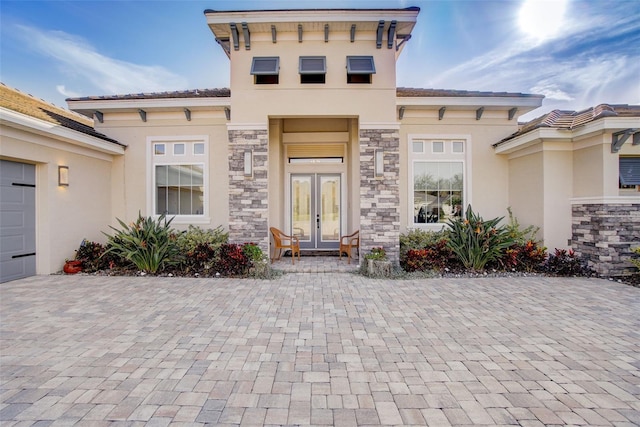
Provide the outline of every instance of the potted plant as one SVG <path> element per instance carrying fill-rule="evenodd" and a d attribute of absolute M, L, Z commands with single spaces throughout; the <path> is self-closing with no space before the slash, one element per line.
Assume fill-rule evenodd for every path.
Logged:
<path fill-rule="evenodd" d="M 366 267 L 366 274 L 371 277 L 389 277 L 391 274 L 391 262 L 387 258 L 385 249 L 381 247 L 373 247 L 371 251 L 364 256 L 364 260 Z"/>
<path fill-rule="evenodd" d="M 83 261 L 75 259 L 71 260 L 66 259 L 63 267 L 63 271 L 67 274 L 75 274 L 81 271 L 82 271 L 82 262 Z"/>

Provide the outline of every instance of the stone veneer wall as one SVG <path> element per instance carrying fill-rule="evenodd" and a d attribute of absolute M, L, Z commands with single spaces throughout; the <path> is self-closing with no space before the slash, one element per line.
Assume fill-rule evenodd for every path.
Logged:
<path fill-rule="evenodd" d="M 375 247 L 384 247 L 390 260 L 398 262 L 399 258 L 400 215 L 399 206 L 399 131 L 392 129 L 360 129 L 360 246 L 361 254 L 365 254 Z M 384 173 L 382 177 L 375 177 L 375 153 L 376 149 L 382 149 L 384 153 Z"/>
<path fill-rule="evenodd" d="M 267 130 L 229 130 L 229 241 L 233 243 L 255 242 L 268 254 L 269 246 L 268 215 L 268 137 Z M 247 150 L 253 152 L 253 177 L 244 176 L 244 154 Z"/>
<path fill-rule="evenodd" d="M 640 203 L 631 203 L 609 204 L 597 203 L 574 204 L 572 208 L 572 247 L 578 255 L 587 259 L 591 268 L 601 275 L 612 276 L 629 274 L 637 270 L 629 261 L 631 257 L 631 249 L 640 246 Z"/>

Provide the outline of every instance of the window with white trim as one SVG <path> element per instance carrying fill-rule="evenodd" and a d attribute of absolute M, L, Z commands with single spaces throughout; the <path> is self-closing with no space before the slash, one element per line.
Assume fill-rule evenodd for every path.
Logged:
<path fill-rule="evenodd" d="M 464 150 L 460 151 L 460 147 L 457 143 L 464 142 L 457 140 L 431 140 L 421 139 L 410 141 L 412 162 L 411 177 L 410 176 L 412 222 L 414 226 L 443 223 L 454 217 L 462 217 L 465 195 L 465 161 Z M 421 144 L 429 148 L 420 151 Z"/>
<path fill-rule="evenodd" d="M 154 214 L 187 218 L 204 218 L 207 213 L 207 182 L 208 168 L 206 158 L 207 145 L 203 140 L 183 141 L 170 141 L 159 143 L 152 143 L 153 151 L 151 170 L 152 187 L 151 202 Z M 162 147 L 162 155 L 158 155 L 158 147 Z"/>

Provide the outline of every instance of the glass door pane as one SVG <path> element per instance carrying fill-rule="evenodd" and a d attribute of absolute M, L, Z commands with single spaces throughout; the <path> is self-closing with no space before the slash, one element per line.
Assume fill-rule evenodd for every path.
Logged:
<path fill-rule="evenodd" d="M 312 181 L 313 175 L 292 175 L 291 180 L 291 203 L 292 211 L 291 215 L 292 221 L 292 234 L 298 237 L 301 242 L 312 242 L 312 231 L 315 231 L 312 227 Z"/>
<path fill-rule="evenodd" d="M 340 234 L 341 200 L 341 188 L 339 175 L 318 175 L 319 197 L 318 203 L 320 212 L 320 240 L 318 247 L 326 248 L 335 246 L 335 243 L 339 241 Z M 323 243 L 328 243 L 328 245 L 323 245 Z"/>

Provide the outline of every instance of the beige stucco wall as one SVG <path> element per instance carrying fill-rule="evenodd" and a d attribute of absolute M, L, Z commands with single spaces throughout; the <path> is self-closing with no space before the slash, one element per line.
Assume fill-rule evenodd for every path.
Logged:
<path fill-rule="evenodd" d="M 209 217 L 205 220 L 193 223 L 203 228 L 214 228 L 220 225 L 226 227 L 228 223 L 229 206 L 228 199 L 228 138 L 226 120 L 222 111 L 192 111 L 191 121 L 187 121 L 182 111 L 164 112 L 149 111 L 147 115 L 147 122 L 142 122 L 138 113 L 116 112 L 104 115 L 104 124 L 96 123 L 96 129 L 128 146 L 124 158 L 115 160 L 112 178 L 113 204 L 111 223 L 116 226 L 116 217 L 128 222 L 135 220 L 139 212 L 146 216 L 154 214 L 149 209 L 152 192 L 151 186 L 150 139 L 175 137 L 179 141 L 180 137 L 203 136 L 208 138 L 208 159 Z M 178 218 L 171 223 L 178 229 L 184 229 L 189 225 Z"/>
<path fill-rule="evenodd" d="M 572 195 L 573 187 L 572 171 L 573 155 L 566 143 L 560 143 L 547 148 L 545 143 L 545 149 L 543 153 L 543 163 L 541 171 L 544 177 L 544 198 L 543 203 L 544 215 L 541 230 L 544 245 L 551 251 L 557 248 L 566 248 L 570 246 L 569 239 L 571 239 L 571 221 L 572 217 L 570 200 Z"/>
<path fill-rule="evenodd" d="M 633 146 L 630 140 L 623 145 L 618 153 L 611 153 L 611 132 L 607 132 L 577 141 L 574 156 L 574 190 L 573 197 L 577 198 L 584 197 L 614 197 L 620 195 L 634 195 L 631 191 L 621 192 L 618 187 L 619 177 L 619 156 L 640 156 L 640 146 Z"/>
<path fill-rule="evenodd" d="M 509 162 L 509 175 L 508 179 L 509 187 L 509 205 L 514 216 L 524 228 L 533 225 L 541 228 L 537 236 L 538 240 L 543 238 L 544 212 L 544 191 L 545 185 L 543 173 L 544 154 L 539 148 L 526 155 L 521 155 L 511 158 Z"/>
<path fill-rule="evenodd" d="M 61 270 L 66 257 L 72 259 L 83 238 L 104 243 L 106 237 L 100 232 L 108 230 L 108 226 L 111 222 L 111 170 L 113 157 L 90 149 L 13 128 L 3 127 L 0 139 L 0 157 L 4 159 L 36 165 L 36 274 L 50 274 Z M 58 165 L 69 166 L 69 187 L 58 187 Z"/>
<path fill-rule="evenodd" d="M 280 33 L 276 44 L 272 43 L 270 35 L 262 34 L 252 35 L 251 50 L 232 50 L 230 65 L 232 96 L 231 109 L 233 123 L 266 123 L 267 117 L 318 116 L 359 116 L 362 122 L 389 122 L 395 119 L 395 49 L 376 49 L 375 38 L 350 42 L 347 33 L 332 33 L 330 42 L 324 43 L 324 33 L 305 33 L 303 43 L 298 42 L 296 33 Z M 346 59 L 347 55 L 370 55 L 374 57 L 376 72 L 373 76 L 371 84 L 347 84 Z M 258 56 L 280 56 L 279 84 L 269 85 L 254 85 L 254 76 L 250 74 L 252 58 Z M 326 56 L 327 71 L 325 84 L 300 84 L 299 56 Z"/>
<path fill-rule="evenodd" d="M 437 110 L 421 110 L 414 109 L 406 111 L 400 127 L 400 192 L 401 232 L 406 231 L 407 227 L 413 227 L 410 215 L 412 170 L 411 161 L 411 138 L 454 139 L 466 139 L 465 156 L 465 192 L 466 196 L 465 205 L 471 203 L 473 209 L 487 219 L 506 215 L 509 204 L 508 184 L 509 176 L 508 160 L 503 156 L 496 156 L 492 144 L 517 130 L 516 120 L 508 121 L 505 112 L 498 113 L 486 112 L 481 120 L 475 120 L 475 110 L 447 111 L 442 121 L 437 118 Z"/>

